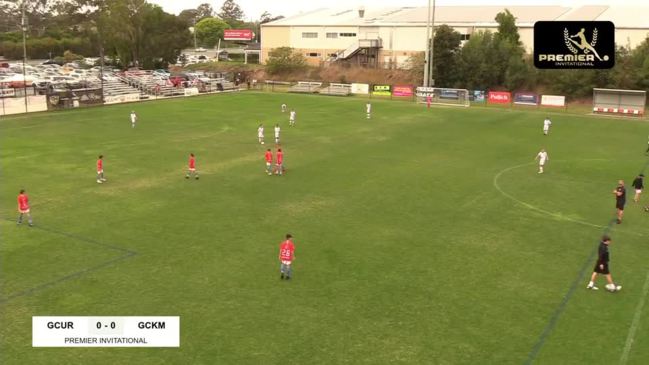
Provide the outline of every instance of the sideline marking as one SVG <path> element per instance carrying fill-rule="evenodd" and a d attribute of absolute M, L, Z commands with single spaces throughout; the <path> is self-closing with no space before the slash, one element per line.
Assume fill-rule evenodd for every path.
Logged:
<path fill-rule="evenodd" d="M 634 317 L 627 337 L 622 355 L 619 363 L 623 365 L 627 363 L 631 348 L 633 344 L 636 332 L 639 325 L 645 302 L 646 297 L 649 290 L 649 272 L 648 270 L 643 289 L 641 298 L 636 308 Z"/>

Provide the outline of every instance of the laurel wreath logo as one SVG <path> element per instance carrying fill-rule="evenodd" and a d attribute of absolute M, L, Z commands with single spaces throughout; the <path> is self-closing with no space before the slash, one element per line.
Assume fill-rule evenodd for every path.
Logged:
<path fill-rule="evenodd" d="M 570 36 L 569 32 L 567 28 L 564 28 L 564 42 L 567 47 L 573 54 L 577 54 L 578 52 L 578 50 L 574 47 L 570 41 Z"/>
<path fill-rule="evenodd" d="M 592 47 L 595 47 L 596 43 L 597 45 L 598 33 L 598 29 L 596 28 L 594 28 L 593 33 L 593 37 L 591 43 L 590 43 Z"/>

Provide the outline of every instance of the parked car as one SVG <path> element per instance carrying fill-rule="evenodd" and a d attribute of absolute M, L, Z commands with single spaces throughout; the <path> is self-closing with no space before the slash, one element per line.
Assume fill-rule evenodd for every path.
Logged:
<path fill-rule="evenodd" d="M 198 47 L 200 48 L 195 49 L 195 52 L 205 52 L 208 50 L 202 47 Z"/>

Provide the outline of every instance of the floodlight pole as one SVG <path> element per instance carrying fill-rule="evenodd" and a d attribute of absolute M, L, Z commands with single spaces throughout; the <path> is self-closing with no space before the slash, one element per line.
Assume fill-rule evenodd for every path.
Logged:
<path fill-rule="evenodd" d="M 196 18 L 195 16 L 193 20 L 194 22 L 193 32 L 194 40 L 194 50 L 195 52 L 197 48 L 197 44 L 196 27 Z"/>
<path fill-rule="evenodd" d="M 429 70 L 430 48 L 430 29 L 431 7 L 431 0 L 428 0 L 428 11 L 426 25 L 426 39 L 425 54 L 424 75 L 423 86 L 428 88 L 429 84 Z"/>
<path fill-rule="evenodd" d="M 26 18 L 26 0 L 23 0 L 22 5 L 22 15 L 21 24 L 23 39 L 23 88 L 24 94 L 25 112 L 28 112 L 27 90 L 26 73 L 26 60 L 27 56 L 26 45 L 26 33 L 27 29 Z"/>
<path fill-rule="evenodd" d="M 430 45 L 431 50 L 430 51 L 430 59 L 429 68 L 430 66 L 429 77 L 430 79 L 428 83 L 431 87 L 435 86 L 434 78 L 433 74 L 434 64 L 434 49 L 435 27 L 435 0 L 432 0 L 433 5 L 432 6 L 432 33 Z"/>

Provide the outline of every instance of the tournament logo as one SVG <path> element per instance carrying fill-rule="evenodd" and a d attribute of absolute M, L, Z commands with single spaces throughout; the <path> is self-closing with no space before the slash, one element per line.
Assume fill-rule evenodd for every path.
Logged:
<path fill-rule="evenodd" d="M 615 29 L 613 23 L 608 21 L 540 21 L 535 23 L 534 30 L 534 63 L 537 68 L 548 69 L 605 69 L 612 68 L 615 63 L 615 42 L 614 37 Z"/>

